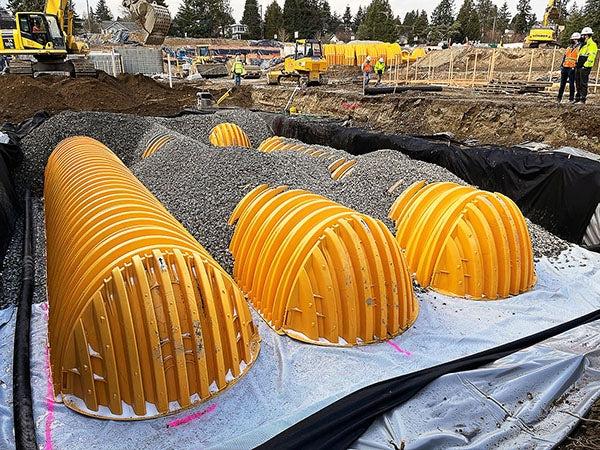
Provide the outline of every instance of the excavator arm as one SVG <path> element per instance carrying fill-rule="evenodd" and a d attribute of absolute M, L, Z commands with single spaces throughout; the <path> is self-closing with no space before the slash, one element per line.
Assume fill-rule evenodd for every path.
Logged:
<path fill-rule="evenodd" d="M 85 43 L 75 40 L 73 29 L 73 10 L 71 0 L 46 0 L 45 14 L 57 16 L 59 26 L 65 35 L 66 45 L 68 52 L 78 54 L 85 53 L 90 49 Z"/>
<path fill-rule="evenodd" d="M 171 24 L 171 17 L 167 8 L 147 0 L 123 0 L 123 6 L 127 8 L 131 13 L 133 17 L 142 27 L 147 34 L 143 44 L 152 45 L 159 45 L 163 44 Z M 58 1 L 56 0 L 48 0 L 51 1 Z"/>

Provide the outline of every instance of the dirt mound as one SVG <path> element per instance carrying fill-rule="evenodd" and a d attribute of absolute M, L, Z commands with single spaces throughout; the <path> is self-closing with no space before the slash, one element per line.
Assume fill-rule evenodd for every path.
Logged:
<path fill-rule="evenodd" d="M 553 53 L 555 58 L 554 67 L 556 71 L 562 58 L 562 49 L 543 49 L 501 48 L 494 49 L 487 48 L 462 47 L 450 49 L 432 51 L 419 62 L 419 67 L 448 68 L 452 57 L 454 69 L 464 69 L 468 61 L 469 67 L 473 67 L 475 55 L 477 52 L 477 67 L 484 71 L 489 65 L 493 54 L 494 56 L 494 68 L 496 72 L 528 72 L 533 53 L 533 60 L 532 71 L 537 72 L 549 71 L 552 65 Z"/>
<path fill-rule="evenodd" d="M 0 121 L 20 121 L 32 116 L 36 111 L 43 110 L 53 113 L 65 110 L 126 112 L 144 115 L 162 116 L 176 113 L 184 107 L 195 104 L 197 88 L 187 85 L 175 85 L 173 90 L 165 84 L 160 83 L 142 75 L 120 75 L 116 78 L 101 72 L 98 78 L 86 77 L 72 79 L 63 77 L 46 76 L 35 78 L 14 75 L 0 76 Z"/>

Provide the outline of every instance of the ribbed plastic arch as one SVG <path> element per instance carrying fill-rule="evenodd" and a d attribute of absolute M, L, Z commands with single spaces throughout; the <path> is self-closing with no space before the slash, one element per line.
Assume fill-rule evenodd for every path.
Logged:
<path fill-rule="evenodd" d="M 74 137 L 62 141 L 50 156 L 45 175 L 45 197 L 47 244 L 50 354 L 55 392 L 69 408 L 95 417 L 117 419 L 146 418 L 172 413 L 204 401 L 239 379 L 256 359 L 259 349 L 259 337 L 242 292 L 231 278 L 181 224 L 176 220 L 111 151 L 99 142 L 85 137 Z"/>
<path fill-rule="evenodd" d="M 406 257 L 411 273 L 415 273 L 418 282 L 425 287 L 430 287 L 445 294 L 476 299 L 497 299 L 519 294 L 532 288 L 536 280 L 531 241 L 523 215 L 512 200 L 503 195 L 449 182 L 439 182 L 428 184 L 424 181 L 419 181 L 407 188 L 392 205 L 389 216 L 396 223 L 397 231 L 396 238 Z"/>
<path fill-rule="evenodd" d="M 152 155 L 159 150 L 165 145 L 169 142 L 176 138 L 172 135 L 164 133 L 160 133 L 150 139 L 147 144 L 145 150 L 142 155 L 142 158 L 146 158 Z"/>
<path fill-rule="evenodd" d="M 352 172 L 357 161 L 353 159 L 339 158 L 332 152 L 284 137 L 274 136 L 264 140 L 257 149 L 265 153 L 270 153 L 278 151 L 295 151 L 309 155 L 318 158 L 323 158 L 333 161 L 327 166 L 331 176 L 336 181 L 341 180 Z"/>
<path fill-rule="evenodd" d="M 231 123 L 222 123 L 215 126 L 211 131 L 209 135 L 209 141 L 213 146 L 222 147 L 237 147 L 250 148 L 251 144 L 247 134 L 237 124 Z"/>
<path fill-rule="evenodd" d="M 260 185 L 245 196 L 235 209 L 230 219 L 230 224 L 237 223 L 230 247 L 235 260 L 233 275 L 265 320 L 278 332 L 306 342 L 329 345 L 354 345 L 384 340 L 403 332 L 417 319 L 418 307 L 405 261 L 393 236 L 383 223 L 318 195 L 302 190 L 288 190 L 285 186 L 276 188 Z"/>

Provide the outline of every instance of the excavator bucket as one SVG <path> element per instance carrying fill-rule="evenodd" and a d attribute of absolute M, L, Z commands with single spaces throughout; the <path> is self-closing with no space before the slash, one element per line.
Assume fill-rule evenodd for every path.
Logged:
<path fill-rule="evenodd" d="M 143 44 L 150 45 L 159 45 L 163 44 L 171 25 L 171 17 L 167 8 L 163 6 L 144 0 L 123 0 L 123 6 L 127 8 L 142 27 L 147 34 Z"/>

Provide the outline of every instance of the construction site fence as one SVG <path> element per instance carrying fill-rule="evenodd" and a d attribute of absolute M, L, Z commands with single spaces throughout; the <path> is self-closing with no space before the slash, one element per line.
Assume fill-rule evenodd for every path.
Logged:
<path fill-rule="evenodd" d="M 325 44 L 324 49 L 324 55 L 329 65 L 359 66 L 364 62 L 367 57 L 371 57 L 373 63 L 379 59 L 383 58 L 387 66 L 391 66 L 400 62 L 409 61 L 414 61 L 425 56 L 426 52 L 424 48 L 418 47 L 411 52 L 403 49 L 398 43 L 390 43 L 376 42 L 374 43 Z"/>

